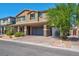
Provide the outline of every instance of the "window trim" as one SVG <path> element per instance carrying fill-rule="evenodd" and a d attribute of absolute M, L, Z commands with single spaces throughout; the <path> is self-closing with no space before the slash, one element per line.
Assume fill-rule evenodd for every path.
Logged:
<path fill-rule="evenodd" d="M 39 12 L 38 15 L 39 18 L 43 18 L 43 13 Z"/>
<path fill-rule="evenodd" d="M 35 19 L 35 13 L 31 14 L 30 15 L 30 19 Z"/>
<path fill-rule="evenodd" d="M 17 17 L 17 22 L 20 21 L 25 21 L 26 19 L 26 17 L 24 16 L 19 16 L 21 17 Z"/>

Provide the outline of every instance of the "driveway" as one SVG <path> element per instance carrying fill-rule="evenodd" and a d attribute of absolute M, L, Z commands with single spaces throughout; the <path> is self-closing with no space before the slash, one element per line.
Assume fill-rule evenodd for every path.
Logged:
<path fill-rule="evenodd" d="M 14 42 L 4 41 L 0 40 L 0 56 L 79 56 L 79 52 L 75 52 L 64 50 L 54 48 L 50 48 L 38 46 L 26 44 L 23 44 Z"/>
<path fill-rule="evenodd" d="M 41 36 L 27 36 L 15 38 L 10 39 L 12 38 L 8 38 L 5 36 L 1 38 L 0 39 L 1 40 L 5 40 L 3 41 L 8 40 L 10 40 L 24 42 L 32 43 L 39 44 L 48 45 L 57 47 L 68 48 L 75 49 L 79 50 L 79 41 L 68 41 L 62 40 L 58 38 L 52 38 L 51 36 L 47 37 Z"/>

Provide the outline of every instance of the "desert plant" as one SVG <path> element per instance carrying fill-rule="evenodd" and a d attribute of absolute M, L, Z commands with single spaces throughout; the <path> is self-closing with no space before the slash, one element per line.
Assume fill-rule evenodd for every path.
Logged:
<path fill-rule="evenodd" d="M 6 34 L 7 35 L 11 38 L 12 38 L 12 36 L 14 33 L 10 31 L 7 31 Z"/>
<path fill-rule="evenodd" d="M 14 33 L 9 31 L 5 33 L 8 35 L 13 35 Z"/>
<path fill-rule="evenodd" d="M 24 33 L 22 32 L 17 32 L 14 34 L 15 36 L 16 37 L 24 36 Z"/>
<path fill-rule="evenodd" d="M 11 27 L 6 27 L 6 35 L 8 35 L 11 39 L 13 34 L 14 34 L 13 29 L 12 27 Z"/>

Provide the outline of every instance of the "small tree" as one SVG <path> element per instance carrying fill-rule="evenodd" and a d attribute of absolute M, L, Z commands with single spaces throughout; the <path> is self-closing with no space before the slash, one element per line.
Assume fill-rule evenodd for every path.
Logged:
<path fill-rule="evenodd" d="M 76 23 L 78 27 L 79 25 L 79 3 L 77 7 L 77 11 L 76 14 L 77 12 Z"/>
<path fill-rule="evenodd" d="M 77 5 L 73 4 L 69 4 L 65 3 L 67 4 L 56 4 L 56 7 L 54 8 L 49 9 L 47 15 L 48 20 L 48 24 L 49 26 L 53 26 L 59 29 L 61 34 L 60 36 L 66 38 L 67 35 L 69 35 L 69 31 L 71 27 L 71 19 L 70 19 L 72 16 L 73 8 L 75 7 L 72 7 Z"/>

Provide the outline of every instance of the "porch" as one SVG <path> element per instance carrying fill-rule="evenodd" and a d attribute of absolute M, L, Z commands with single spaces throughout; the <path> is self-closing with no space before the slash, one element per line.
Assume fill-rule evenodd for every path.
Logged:
<path fill-rule="evenodd" d="M 38 22 L 40 23 L 35 23 L 23 24 L 18 24 L 12 25 L 10 26 L 15 28 L 14 32 L 24 32 L 25 35 L 29 35 L 42 36 L 47 36 L 51 35 L 51 30 L 46 24 L 41 22 L 42 23 Z"/>

